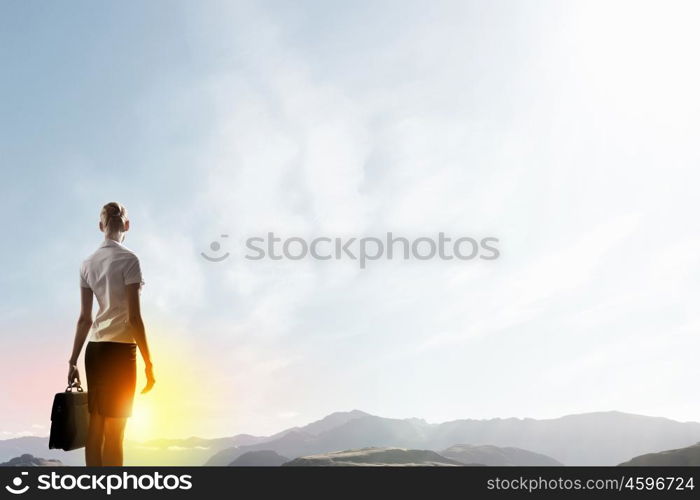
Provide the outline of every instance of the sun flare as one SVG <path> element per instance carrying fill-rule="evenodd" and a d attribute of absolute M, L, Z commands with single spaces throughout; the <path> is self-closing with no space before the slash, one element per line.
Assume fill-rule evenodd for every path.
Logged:
<path fill-rule="evenodd" d="M 132 413 L 126 428 L 126 440 L 143 441 L 161 438 L 190 436 L 193 432 L 193 425 L 201 418 L 201 414 L 195 414 L 192 407 L 183 408 L 183 394 L 192 394 L 196 393 L 193 375 L 183 365 L 185 346 L 174 346 L 172 342 L 162 346 L 159 340 L 166 338 L 153 329 L 149 339 L 153 345 L 152 351 L 157 354 L 154 364 L 156 383 L 153 389 L 147 394 L 140 394 L 146 382 L 143 362 L 139 356 L 137 363 L 137 384 Z"/>

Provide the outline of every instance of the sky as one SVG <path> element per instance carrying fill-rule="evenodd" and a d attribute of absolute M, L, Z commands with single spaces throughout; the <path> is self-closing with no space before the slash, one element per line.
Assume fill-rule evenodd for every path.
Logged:
<path fill-rule="evenodd" d="M 124 243 L 139 255 L 145 279 L 142 306 L 158 382 L 151 394 L 137 397 L 128 439 L 270 433 L 352 408 L 388 417 L 420 417 L 432 422 L 463 418 L 523 417 L 552 418 L 571 413 L 614 410 L 700 422 L 700 407 L 694 398 L 698 378 L 700 262 L 699 208 L 700 69 L 695 62 L 700 36 L 695 24 L 700 8 L 695 2 L 502 1 L 207 2 L 163 1 L 142 2 L 1 2 L 0 8 L 0 212 L 4 215 L 0 252 L 5 269 L 0 275 L 1 376 L 8 382 L 0 406 L 0 438 L 48 434 L 52 395 L 63 390 L 79 306 L 78 266 L 102 241 L 96 224 L 102 204 L 118 200 L 128 208 L 132 226 Z M 376 260 L 362 270 L 353 260 L 245 260 L 245 239 L 272 233 L 285 237 L 438 236 L 495 236 L 501 255 L 494 261 Z M 231 257 L 216 264 L 200 257 L 215 239 Z"/>

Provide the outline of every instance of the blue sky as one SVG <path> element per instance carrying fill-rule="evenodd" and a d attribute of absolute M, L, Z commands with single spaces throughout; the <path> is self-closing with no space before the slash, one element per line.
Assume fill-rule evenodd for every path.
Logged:
<path fill-rule="evenodd" d="M 0 323 L 5 341 L 4 376 L 32 372 L 30 388 L 11 389 L 2 407 L 4 433 L 44 432 L 50 394 L 61 389 L 78 306 L 78 265 L 100 242 L 96 219 L 102 203 L 117 199 L 129 208 L 133 228 L 125 243 L 140 255 L 145 277 L 144 310 L 161 368 L 152 412 L 165 414 L 179 383 L 194 391 L 190 419 L 157 429 L 167 435 L 262 433 L 309 421 L 332 411 L 356 408 L 388 416 L 425 418 L 550 417 L 576 412 L 614 409 L 688 420 L 700 420 L 700 410 L 689 396 L 697 379 L 698 324 L 697 306 L 700 239 L 695 228 L 700 73 L 692 62 L 698 42 L 693 2 L 294 2 L 4 2 L 0 8 L 0 53 L 4 76 L 0 83 L 0 208 L 6 217 L 0 253 L 8 268 L 0 276 Z M 271 231 L 289 236 L 404 234 L 497 235 L 503 256 L 494 263 L 378 262 L 361 272 L 352 262 L 250 262 L 242 258 L 244 239 Z M 224 232 L 233 258 L 216 265 L 204 261 L 198 254 Z"/>

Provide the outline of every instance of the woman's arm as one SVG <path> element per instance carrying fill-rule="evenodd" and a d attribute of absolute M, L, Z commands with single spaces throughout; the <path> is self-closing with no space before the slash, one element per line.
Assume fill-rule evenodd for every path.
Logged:
<path fill-rule="evenodd" d="M 77 324 L 72 353 L 69 361 L 68 384 L 71 385 L 75 379 L 80 385 L 80 379 L 77 367 L 77 360 L 84 344 L 92 323 L 93 292 L 90 288 L 81 287 L 81 309 Z"/>
<path fill-rule="evenodd" d="M 140 298 L 139 293 L 140 283 L 126 285 L 126 294 L 128 309 L 128 321 L 134 338 L 143 358 L 146 368 L 147 383 L 141 393 L 146 393 L 151 390 L 155 382 L 150 354 L 144 326 L 140 311 Z"/>

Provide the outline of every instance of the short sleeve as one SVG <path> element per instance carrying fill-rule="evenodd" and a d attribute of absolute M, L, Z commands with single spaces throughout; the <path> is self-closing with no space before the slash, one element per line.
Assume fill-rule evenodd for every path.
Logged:
<path fill-rule="evenodd" d="M 125 285 L 136 284 L 140 284 L 142 287 L 145 283 L 141 271 L 139 259 L 135 255 L 124 269 L 124 281 Z"/>
<path fill-rule="evenodd" d="M 87 281 L 86 270 L 84 263 L 80 268 L 80 287 L 89 289 L 91 288 Z"/>

